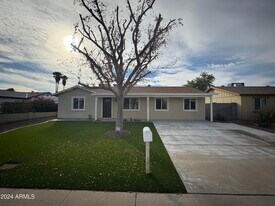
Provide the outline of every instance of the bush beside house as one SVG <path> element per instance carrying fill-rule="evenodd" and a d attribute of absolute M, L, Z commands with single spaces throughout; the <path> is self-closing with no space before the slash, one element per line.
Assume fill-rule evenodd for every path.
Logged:
<path fill-rule="evenodd" d="M 275 118 L 274 113 L 273 111 L 265 109 L 263 109 L 259 111 L 256 116 L 256 121 L 259 126 L 266 127 L 271 127 L 272 123 L 274 123 L 275 122 Z"/>

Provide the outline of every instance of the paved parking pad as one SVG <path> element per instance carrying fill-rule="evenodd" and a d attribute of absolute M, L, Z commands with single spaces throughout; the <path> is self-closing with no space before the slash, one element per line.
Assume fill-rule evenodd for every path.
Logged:
<path fill-rule="evenodd" d="M 180 121 L 176 122 L 162 121 L 156 121 L 154 123 L 167 150 L 171 158 L 189 193 L 238 194 L 275 195 L 275 178 L 274 174 L 275 168 L 275 135 L 271 133 L 266 132 L 230 123 L 213 123 L 205 121 Z"/>

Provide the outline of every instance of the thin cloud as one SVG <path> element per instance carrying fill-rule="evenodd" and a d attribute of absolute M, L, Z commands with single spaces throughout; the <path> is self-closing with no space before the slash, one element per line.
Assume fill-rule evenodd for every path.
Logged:
<path fill-rule="evenodd" d="M 255 0 L 234 0 L 230 1 L 222 0 L 176 0 L 172 1 L 158 0 L 155 5 L 155 13 L 162 13 L 167 20 L 171 18 L 182 18 L 184 26 L 178 28 L 171 33 L 170 42 L 162 51 L 160 58 L 151 65 L 154 75 L 150 78 L 151 84 L 164 85 L 182 85 L 199 75 L 201 71 L 206 71 L 215 75 L 216 79 L 215 84 L 219 85 L 239 81 L 244 82 L 249 85 L 275 85 L 275 40 L 274 36 L 275 30 L 275 4 L 270 0 L 259 1 Z M 68 86 L 72 86 L 78 82 L 77 76 L 81 76 L 82 82 L 88 83 L 97 81 L 89 69 L 85 67 L 79 72 L 79 60 L 83 59 L 80 55 L 67 52 L 63 42 L 63 37 L 73 34 L 73 24 L 78 21 L 78 12 L 82 9 L 73 5 L 73 1 L 68 0 L 50 1 L 24 0 L 18 1 L 2 0 L 0 6 L 0 88 L 17 87 L 21 89 L 53 91 L 54 83 L 52 76 L 52 71 L 59 71 L 69 76 Z"/>

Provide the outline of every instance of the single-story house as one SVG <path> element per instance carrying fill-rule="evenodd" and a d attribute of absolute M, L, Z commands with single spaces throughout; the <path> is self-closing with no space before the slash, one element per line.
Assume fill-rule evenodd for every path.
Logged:
<path fill-rule="evenodd" d="M 149 86 L 147 87 L 133 87 L 124 99 L 124 118 L 130 120 L 170 120 L 205 120 L 205 98 L 212 98 L 212 93 L 206 93 L 196 89 L 188 87 L 153 87 Z M 100 87 L 85 87 L 77 85 L 73 87 L 63 90 L 55 94 L 58 98 L 58 118 L 67 119 L 90 119 L 94 120 L 103 119 L 111 119 L 116 118 L 117 111 L 116 110 L 117 101 L 113 93 Z"/>
<path fill-rule="evenodd" d="M 262 109 L 267 109 L 275 112 L 275 87 L 269 86 L 246 86 L 242 83 L 232 83 L 227 86 L 213 87 L 209 88 L 206 92 L 215 94 L 213 97 L 213 103 L 237 103 L 237 120 L 248 120 L 254 118 L 258 111 Z"/>

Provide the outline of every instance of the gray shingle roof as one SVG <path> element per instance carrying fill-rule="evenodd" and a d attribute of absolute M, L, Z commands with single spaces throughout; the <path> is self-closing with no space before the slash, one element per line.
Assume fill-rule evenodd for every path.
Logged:
<path fill-rule="evenodd" d="M 247 86 L 243 87 L 214 87 L 211 89 L 215 89 L 215 88 L 226 91 L 234 93 L 240 95 L 249 95 L 253 96 L 258 95 L 275 95 L 275 87 L 271 86 L 259 87 L 261 86 L 255 87 L 257 86 Z"/>
<path fill-rule="evenodd" d="M 155 87 L 149 86 L 151 87 L 133 87 L 130 91 L 129 93 L 141 94 L 152 93 L 189 93 L 205 93 L 197 89 L 189 87 Z M 106 90 L 97 87 L 91 88 L 90 89 L 96 93 L 111 93 L 110 91 Z"/>
<path fill-rule="evenodd" d="M 37 96 L 42 94 L 49 93 L 47 92 L 18 92 L 14 91 L 0 90 L 0 97 L 5 98 L 13 98 L 22 99 L 26 99 Z"/>
<path fill-rule="evenodd" d="M 212 95 L 194 88 L 181 86 L 182 87 L 167 87 L 161 86 L 157 87 L 147 86 L 136 86 L 138 87 L 133 87 L 128 94 L 131 95 L 152 95 L 166 95 L 170 94 L 174 96 L 175 95 L 186 95 L 184 94 L 191 95 L 206 96 L 210 96 Z M 81 89 L 92 93 L 96 95 L 113 95 L 113 93 L 100 87 L 93 87 L 76 85 L 74 86 L 66 89 L 54 94 L 56 96 L 65 93 L 74 89 Z"/>

